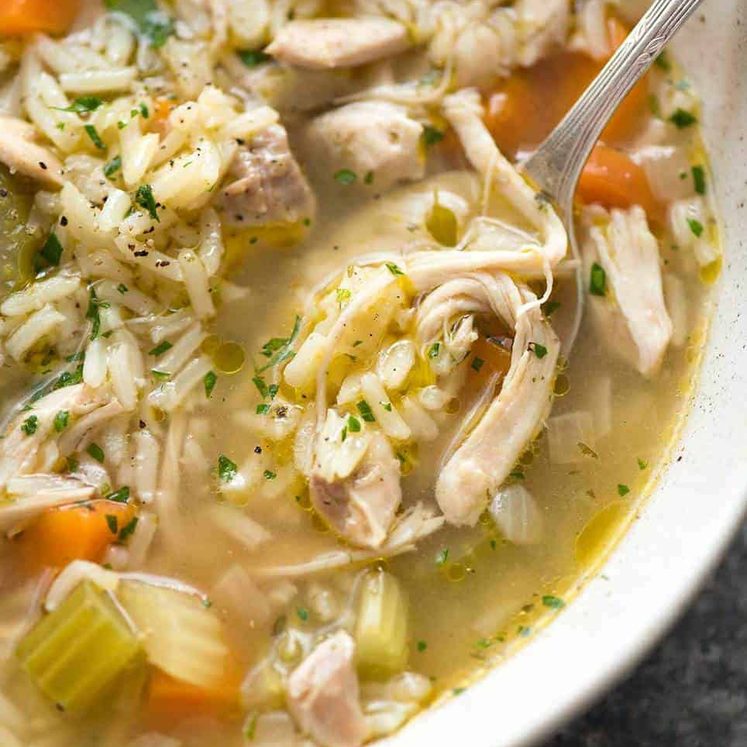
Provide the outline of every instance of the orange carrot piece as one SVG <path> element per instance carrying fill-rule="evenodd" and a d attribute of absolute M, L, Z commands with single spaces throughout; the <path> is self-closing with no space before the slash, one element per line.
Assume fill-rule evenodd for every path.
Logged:
<path fill-rule="evenodd" d="M 19 539 L 22 555 L 31 568 L 62 567 L 72 561 L 78 559 L 100 562 L 108 546 L 117 539 L 119 533 L 134 516 L 134 508 L 127 504 L 101 499 L 77 506 L 52 509 L 45 512 L 24 531 Z"/>
<path fill-rule="evenodd" d="M 624 153 L 602 144 L 597 144 L 584 168 L 579 182 L 577 196 L 583 202 L 588 204 L 597 203 L 609 208 L 626 208 L 639 204 L 646 212 L 649 218 L 657 218 L 661 210 L 651 190 L 644 170 L 636 164 Z"/>
<path fill-rule="evenodd" d="M 497 373 L 505 375 L 510 368 L 511 353 L 499 344 L 495 338 L 487 338 L 481 335 L 473 344 L 468 360 L 469 364 L 468 379 L 470 388 L 479 392 L 488 381 L 490 377 Z"/>
<path fill-rule="evenodd" d="M 208 715 L 225 714 L 237 708 L 239 695 L 239 682 L 237 678 L 228 677 L 217 686 L 210 688 L 202 688 L 175 678 L 154 667 L 149 682 L 146 709 L 148 720 L 155 724 L 172 723 L 193 715 Z"/>
<path fill-rule="evenodd" d="M 45 32 L 53 34 L 61 34 L 67 31 L 74 20 L 80 8 L 80 0 L 1 0 L 0 5 L 0 35 L 14 35 L 38 32 Z"/>

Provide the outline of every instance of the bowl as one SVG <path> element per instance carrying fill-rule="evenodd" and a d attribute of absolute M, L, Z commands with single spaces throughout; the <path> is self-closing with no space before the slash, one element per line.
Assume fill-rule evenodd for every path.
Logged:
<path fill-rule="evenodd" d="M 460 695 L 421 715 L 385 744 L 398 747 L 413 747 L 467 744 L 471 747 L 513 747 L 537 743 L 619 680 L 646 654 L 674 622 L 719 560 L 741 520 L 747 505 L 747 313 L 744 302 L 747 285 L 747 214 L 745 186 L 747 95 L 747 6 L 739 0 L 708 0 L 679 34 L 672 48 L 702 99 L 704 135 L 711 160 L 723 240 L 724 266 L 714 294 L 715 306 L 698 381 L 681 434 L 649 500 L 597 574 L 549 627 L 538 633 L 532 642 Z"/>

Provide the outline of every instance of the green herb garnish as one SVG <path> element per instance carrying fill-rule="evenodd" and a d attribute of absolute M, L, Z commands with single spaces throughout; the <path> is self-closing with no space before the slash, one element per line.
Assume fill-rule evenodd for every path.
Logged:
<path fill-rule="evenodd" d="M 150 350 L 148 354 L 152 356 L 157 357 L 161 355 L 166 352 L 174 346 L 167 340 L 163 340 L 162 342 L 157 345 L 157 346 Z"/>
<path fill-rule="evenodd" d="M 88 445 L 86 452 L 95 460 L 100 463 L 104 463 L 105 456 L 103 450 L 97 443 L 93 442 Z"/>
<path fill-rule="evenodd" d="M 21 426 L 21 430 L 28 436 L 32 435 L 37 431 L 38 427 L 38 417 L 35 415 L 31 415 L 25 419 Z"/>
<path fill-rule="evenodd" d="M 231 482 L 235 477 L 238 470 L 237 465 L 225 455 L 221 454 L 218 459 L 218 475 L 223 482 Z"/>
<path fill-rule="evenodd" d="M 96 148 L 102 150 L 106 149 L 105 145 L 94 126 L 90 124 L 85 124 L 84 129 Z"/>
<path fill-rule="evenodd" d="M 437 358 L 439 354 L 440 350 L 440 343 L 435 341 L 428 349 L 427 354 L 428 358 L 433 359 Z"/>
<path fill-rule="evenodd" d="M 438 567 L 443 566 L 447 561 L 449 556 L 449 552 L 448 548 L 444 548 L 437 554 L 435 562 Z"/>
<path fill-rule="evenodd" d="M 116 535 L 118 531 L 118 519 L 116 515 L 107 514 L 105 517 L 109 529 L 112 534 Z"/>
<path fill-rule="evenodd" d="M 117 539 L 121 542 L 123 541 L 133 534 L 135 530 L 138 523 L 138 517 L 133 517 L 120 531 Z"/>
<path fill-rule="evenodd" d="M 157 212 L 157 205 L 150 185 L 144 184 L 139 187 L 135 195 L 135 200 L 138 205 L 146 210 L 152 219 L 160 222 Z"/>
<path fill-rule="evenodd" d="M 43 264 L 50 266 L 58 266 L 63 252 L 62 244 L 53 230 L 48 236 L 43 247 L 39 250 L 38 257 L 43 263 L 37 262 L 36 267 L 37 271 L 43 269 Z"/>
<path fill-rule="evenodd" d="M 355 405 L 362 418 L 364 422 L 375 422 L 375 417 L 370 406 L 365 400 L 361 400 Z"/>
<path fill-rule="evenodd" d="M 528 350 L 534 353 L 538 359 L 542 359 L 546 356 L 548 352 L 547 348 L 539 343 L 535 342 L 530 342 L 528 345 Z"/>
<path fill-rule="evenodd" d="M 55 431 L 59 433 L 63 431 L 67 427 L 69 420 L 69 411 L 60 411 L 56 413 L 53 423 Z"/>
<path fill-rule="evenodd" d="M 122 13 L 130 17 L 136 26 L 141 36 L 147 40 L 153 48 L 161 48 L 174 32 L 174 24 L 172 19 L 158 8 L 155 0 L 105 0 L 104 4 L 108 10 Z"/>
<path fill-rule="evenodd" d="M 691 168 L 695 192 L 700 195 L 706 194 L 706 179 L 704 166 L 696 165 Z"/>
<path fill-rule="evenodd" d="M 565 604 L 564 600 L 556 596 L 552 595 L 543 595 L 542 598 L 542 604 L 547 607 L 553 609 L 559 609 L 564 608 Z"/>
<path fill-rule="evenodd" d="M 423 143 L 427 146 L 431 146 L 441 142 L 444 138 L 444 132 L 430 125 L 425 125 L 422 134 Z"/>
<path fill-rule="evenodd" d="M 271 359 L 263 366 L 256 369 L 257 373 L 261 373 L 267 369 L 282 363 L 291 358 L 295 355 L 292 346 L 299 333 L 301 325 L 301 316 L 296 316 L 293 328 L 291 334 L 288 338 L 273 338 L 263 345 L 261 354 Z"/>
<path fill-rule="evenodd" d="M 298 607 L 296 611 L 297 615 L 299 619 L 305 622 L 309 619 L 309 613 L 307 609 L 303 607 Z"/>
<path fill-rule="evenodd" d="M 110 178 L 120 171 L 122 165 L 121 156 L 116 156 L 104 166 L 103 171 L 104 175 L 108 178 Z"/>
<path fill-rule="evenodd" d="M 592 265 L 590 275 L 590 282 L 589 291 L 592 295 L 599 296 L 606 296 L 606 272 L 602 266 L 595 262 Z"/>
<path fill-rule="evenodd" d="M 237 54 L 243 63 L 248 67 L 255 67 L 271 60 L 272 59 L 270 55 L 260 50 L 237 50 Z"/>
<path fill-rule="evenodd" d="M 672 123 L 679 129 L 683 129 L 692 126 L 698 121 L 696 116 L 684 109 L 678 107 L 668 120 Z"/>
<path fill-rule="evenodd" d="M 618 484 L 617 487 L 617 491 L 619 496 L 622 497 L 626 495 L 630 492 L 630 489 L 627 485 L 623 484 Z"/>
<path fill-rule="evenodd" d="M 211 396 L 217 381 L 217 376 L 213 370 L 207 372 L 203 378 L 203 381 L 206 398 L 210 398 Z"/>
<path fill-rule="evenodd" d="M 354 415 L 349 415 L 347 421 L 347 427 L 350 433 L 355 433 L 360 432 L 362 427 L 360 422 Z"/>
<path fill-rule="evenodd" d="M 704 228 L 703 224 L 699 221 L 692 218 L 688 218 L 687 221 L 689 227 L 691 231 L 696 237 L 700 238 L 704 232 Z"/>
<path fill-rule="evenodd" d="M 357 175 L 352 170 L 348 169 L 339 169 L 334 175 L 334 180 L 343 185 L 350 185 L 354 183 L 357 179 Z"/>
<path fill-rule="evenodd" d="M 387 262 L 386 265 L 387 269 L 391 272 L 392 275 L 397 276 L 402 276 L 405 274 L 397 265 L 393 263 Z"/>
<path fill-rule="evenodd" d="M 76 98 L 70 106 L 64 108 L 62 107 L 51 107 L 52 109 L 79 114 L 92 112 L 99 108 L 103 104 L 103 100 L 97 96 L 93 95 L 87 95 Z"/>
<path fill-rule="evenodd" d="M 127 503 L 130 497 L 130 488 L 126 486 L 121 487 L 121 488 L 106 495 L 106 499 L 120 503 Z"/>

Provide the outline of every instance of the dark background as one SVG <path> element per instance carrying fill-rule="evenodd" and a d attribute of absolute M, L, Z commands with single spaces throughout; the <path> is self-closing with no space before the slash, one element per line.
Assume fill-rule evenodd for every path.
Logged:
<path fill-rule="evenodd" d="M 717 571 L 682 618 L 647 659 L 633 673 L 587 713 L 574 721 L 545 743 L 546 747 L 747 747 L 747 523 L 740 531 Z"/>

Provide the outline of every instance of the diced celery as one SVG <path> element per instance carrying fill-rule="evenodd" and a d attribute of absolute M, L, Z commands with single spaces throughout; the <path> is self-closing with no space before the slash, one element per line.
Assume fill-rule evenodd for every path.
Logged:
<path fill-rule="evenodd" d="M 16 652 L 23 668 L 43 693 L 67 711 L 81 711 L 93 704 L 128 667 L 142 649 L 138 637 L 108 595 L 89 581 L 83 581 L 55 611 L 46 616 L 20 641 Z"/>
<path fill-rule="evenodd" d="M 118 599 L 144 637 L 144 646 L 149 661 L 173 677 L 200 687 L 210 687 L 223 681 L 226 673 L 229 653 L 224 640 L 221 622 L 213 610 L 208 607 L 199 596 L 185 591 L 129 580 L 120 582 L 117 593 Z"/>
<path fill-rule="evenodd" d="M 408 649 L 408 607 L 406 598 L 396 578 L 392 575 L 383 571 L 370 572 L 363 580 L 357 603 L 357 617 L 355 633 L 358 670 L 364 675 L 374 677 L 383 677 L 402 671 L 406 665 Z"/>

